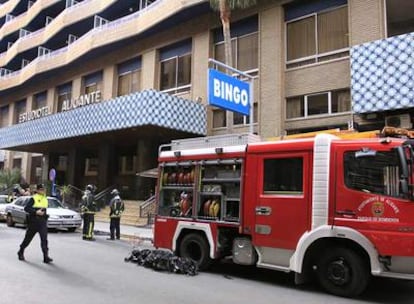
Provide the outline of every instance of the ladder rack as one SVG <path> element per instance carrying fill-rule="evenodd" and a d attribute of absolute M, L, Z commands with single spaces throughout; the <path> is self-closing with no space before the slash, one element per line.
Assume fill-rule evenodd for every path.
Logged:
<path fill-rule="evenodd" d="M 259 142 L 261 139 L 259 135 L 248 133 L 241 133 L 237 134 L 230 134 L 210 136 L 202 137 L 190 138 L 186 139 L 172 140 L 170 144 L 160 145 L 159 152 L 168 150 L 173 151 L 192 149 L 222 147 L 226 146 L 245 145 L 249 143 Z"/>

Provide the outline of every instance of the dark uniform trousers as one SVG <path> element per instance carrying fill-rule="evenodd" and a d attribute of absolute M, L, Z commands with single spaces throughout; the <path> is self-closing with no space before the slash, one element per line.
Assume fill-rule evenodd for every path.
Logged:
<path fill-rule="evenodd" d="M 48 230 L 47 225 L 47 218 L 44 216 L 30 216 L 28 220 L 28 227 L 23 241 L 20 246 L 22 252 L 28 245 L 29 245 L 36 233 L 39 233 L 41 242 L 41 248 L 44 256 L 48 256 L 48 247 L 47 234 Z"/>
<path fill-rule="evenodd" d="M 113 239 L 114 239 L 116 233 L 116 238 L 119 239 L 120 239 L 120 217 L 111 217 L 110 220 L 110 238 Z"/>
<path fill-rule="evenodd" d="M 85 212 L 83 215 L 83 221 L 84 219 L 83 228 L 83 237 L 89 239 L 90 239 L 93 237 L 94 225 L 94 213 L 89 213 Z"/>

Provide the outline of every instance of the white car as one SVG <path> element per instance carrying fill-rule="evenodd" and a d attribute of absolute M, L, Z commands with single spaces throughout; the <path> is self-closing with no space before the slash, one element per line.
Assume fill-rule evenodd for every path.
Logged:
<path fill-rule="evenodd" d="M 70 231 L 74 231 L 81 226 L 82 218 L 81 220 L 81 215 L 77 212 L 64 207 L 58 199 L 54 197 L 48 197 L 48 203 L 47 214 L 49 215 L 48 220 L 48 228 L 53 229 L 59 229 L 63 228 Z M 21 196 L 13 201 L 12 203 L 6 205 L 6 221 L 8 226 L 11 227 L 16 224 L 27 225 L 27 219 L 28 215 L 24 210 L 24 208 L 29 201 L 31 197 L 29 196 Z"/>
<path fill-rule="evenodd" d="M 7 203 L 8 205 L 8 199 L 7 201 L 8 195 L 0 195 L 0 221 L 5 221 L 6 219 L 6 214 L 5 210 Z"/>

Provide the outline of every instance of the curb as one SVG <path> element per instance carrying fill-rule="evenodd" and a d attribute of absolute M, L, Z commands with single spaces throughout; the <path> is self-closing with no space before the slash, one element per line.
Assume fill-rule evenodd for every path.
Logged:
<path fill-rule="evenodd" d="M 131 240 L 129 239 L 134 239 L 142 241 L 150 241 L 151 243 L 153 242 L 153 238 L 152 237 L 138 236 L 140 235 L 123 234 L 121 232 L 121 239 L 126 239 Z M 94 230 L 94 234 L 98 236 L 109 236 L 110 234 L 109 232 L 100 230 Z"/>

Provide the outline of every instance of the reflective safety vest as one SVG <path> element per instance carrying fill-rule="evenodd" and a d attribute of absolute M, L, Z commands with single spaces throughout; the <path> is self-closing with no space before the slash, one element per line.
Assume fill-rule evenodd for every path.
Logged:
<path fill-rule="evenodd" d="M 48 208 L 48 201 L 46 196 L 45 195 L 35 194 L 33 196 L 34 201 L 33 208 L 37 208 L 39 209 L 44 208 Z"/>

